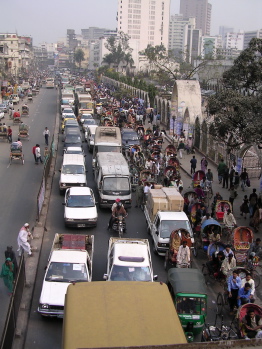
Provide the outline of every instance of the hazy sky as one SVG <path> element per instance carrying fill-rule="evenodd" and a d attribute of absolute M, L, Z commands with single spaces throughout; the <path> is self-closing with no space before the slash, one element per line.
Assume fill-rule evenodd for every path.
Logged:
<path fill-rule="evenodd" d="M 118 0 L 9 0 L 0 0 L 0 33 L 12 32 L 16 32 L 20 35 L 32 35 L 34 46 L 45 41 L 50 43 L 55 42 L 60 38 L 66 36 L 66 29 L 75 29 L 77 34 L 81 34 L 81 30 L 90 26 L 104 27 L 110 29 L 115 29 L 117 25 L 116 18 Z M 211 34 L 218 34 L 219 26 L 222 25 L 233 27 L 236 31 L 240 29 L 247 30 L 256 30 L 262 28 L 262 0 L 208 0 L 212 5 Z M 171 14 L 175 14 L 179 13 L 179 8 L 180 0 L 171 0 Z"/>

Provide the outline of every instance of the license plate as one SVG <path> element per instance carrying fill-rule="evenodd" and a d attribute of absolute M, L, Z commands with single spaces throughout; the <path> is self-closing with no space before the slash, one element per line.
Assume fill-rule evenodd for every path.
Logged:
<path fill-rule="evenodd" d="M 85 227 L 87 225 L 83 224 L 78 224 L 77 227 L 82 228 L 80 227 Z"/>

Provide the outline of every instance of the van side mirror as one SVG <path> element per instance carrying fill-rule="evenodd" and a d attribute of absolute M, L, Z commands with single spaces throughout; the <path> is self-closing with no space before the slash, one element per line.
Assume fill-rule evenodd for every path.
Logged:
<path fill-rule="evenodd" d="M 103 277 L 104 280 L 107 280 L 108 278 L 108 274 L 104 274 Z"/>
<path fill-rule="evenodd" d="M 155 281 L 158 279 L 158 275 L 154 275 L 153 278 L 154 282 Z"/>
<path fill-rule="evenodd" d="M 155 233 L 158 237 L 159 233 L 157 230 Z"/>

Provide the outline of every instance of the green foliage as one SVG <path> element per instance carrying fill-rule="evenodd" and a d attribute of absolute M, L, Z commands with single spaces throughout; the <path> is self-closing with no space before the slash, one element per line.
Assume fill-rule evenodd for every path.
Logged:
<path fill-rule="evenodd" d="M 224 82 L 225 86 L 233 89 L 238 91 L 245 90 L 248 94 L 252 94 L 256 93 L 260 90 L 261 92 L 262 74 L 262 39 L 253 38 L 250 42 L 248 48 L 242 51 L 238 58 L 234 61 L 234 65 L 228 70 L 223 74 Z"/>
<path fill-rule="evenodd" d="M 207 107 L 211 115 L 214 115 L 214 119 L 212 123 L 212 127 L 209 131 L 216 140 L 225 142 L 228 148 L 238 148 L 244 144 L 255 143 L 260 143 L 262 140 L 262 124 L 261 122 L 262 106 L 260 99 L 255 96 L 244 96 L 237 91 L 231 90 L 225 90 L 209 98 Z"/>
<path fill-rule="evenodd" d="M 84 51 L 80 48 L 78 49 L 77 49 L 74 55 L 75 62 L 76 61 L 79 65 L 79 69 L 81 66 L 82 61 L 84 61 L 85 57 Z"/>
<path fill-rule="evenodd" d="M 117 37 L 113 36 L 109 36 L 105 45 L 105 46 L 108 50 L 110 53 L 106 54 L 103 58 L 103 63 L 104 63 L 110 66 L 112 65 L 117 69 L 118 69 L 121 62 L 125 65 L 128 66 L 132 66 L 134 62 L 132 56 L 132 50 L 129 46 L 129 38 L 128 34 L 126 34 L 120 31 Z"/>

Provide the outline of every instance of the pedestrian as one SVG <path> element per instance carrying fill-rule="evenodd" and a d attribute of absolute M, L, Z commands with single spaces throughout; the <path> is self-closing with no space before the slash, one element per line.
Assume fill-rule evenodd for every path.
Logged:
<path fill-rule="evenodd" d="M 35 152 L 36 160 L 36 164 L 40 163 L 38 162 L 40 161 L 43 165 L 43 161 L 41 156 L 40 145 L 38 144 L 36 144 Z"/>
<path fill-rule="evenodd" d="M 247 283 L 243 286 L 245 287 L 241 287 L 238 292 L 238 307 L 245 304 L 250 303 L 251 297 L 251 285 L 248 283 Z"/>
<path fill-rule="evenodd" d="M 201 170 L 205 172 L 206 174 L 208 163 L 208 162 L 206 158 L 207 157 L 203 157 L 201 160 Z"/>
<path fill-rule="evenodd" d="M 37 162 L 36 155 L 35 151 L 37 147 L 37 145 L 36 145 L 32 148 L 32 152 L 34 156 L 35 164 Z"/>
<path fill-rule="evenodd" d="M 12 246 L 7 246 L 7 248 L 5 252 L 5 259 L 10 258 L 12 263 L 13 263 L 14 267 L 13 274 L 14 274 L 14 278 L 16 277 L 17 269 L 18 268 L 17 263 L 16 257 L 14 252 Z"/>
<path fill-rule="evenodd" d="M 48 144 L 50 133 L 47 127 L 45 127 L 45 129 L 43 133 L 45 139 L 45 143 L 47 147 L 48 145 Z"/>
<path fill-rule="evenodd" d="M 10 126 L 8 126 L 7 132 L 7 136 L 9 143 L 12 143 L 12 130 Z"/>
<path fill-rule="evenodd" d="M 238 194 L 237 193 L 233 185 L 230 189 L 229 194 L 229 200 L 231 204 L 232 208 L 232 213 L 233 211 L 233 205 L 234 201 Z"/>
<path fill-rule="evenodd" d="M 241 287 L 241 279 L 239 276 L 238 271 L 234 270 L 233 273 L 233 275 L 229 276 L 227 283 L 228 285 L 228 290 L 229 294 L 228 295 L 228 299 L 230 307 L 230 315 L 233 315 L 233 311 L 237 308 L 237 304 L 238 292 Z"/>
<path fill-rule="evenodd" d="M 146 117 L 146 113 L 144 113 L 143 116 L 143 125 L 145 125 Z"/>
<path fill-rule="evenodd" d="M 234 177 L 233 181 L 235 190 L 237 190 L 239 186 L 240 181 L 240 177 L 237 171 L 235 171 Z"/>
<path fill-rule="evenodd" d="M 183 141 L 181 140 L 178 147 L 179 152 L 179 156 L 181 160 L 183 157 L 183 150 L 185 147 L 185 145 Z"/>
<path fill-rule="evenodd" d="M 223 182 L 222 187 L 228 189 L 229 173 L 229 169 L 226 165 L 223 176 Z"/>
<path fill-rule="evenodd" d="M 146 203 L 148 195 L 149 189 L 150 191 L 150 186 L 149 182 L 145 182 L 143 190 L 144 192 L 144 203 Z"/>
<path fill-rule="evenodd" d="M 254 232 L 257 233 L 259 231 L 260 217 L 260 213 L 258 204 L 255 204 L 254 208 L 253 206 L 253 215 L 250 221 L 250 224 L 248 224 L 254 228 Z"/>
<path fill-rule="evenodd" d="M 246 169 L 245 167 L 240 176 L 241 183 L 241 187 L 244 192 L 245 190 L 246 185 L 247 187 L 248 174 L 246 170 Z"/>
<path fill-rule="evenodd" d="M 225 164 L 223 159 L 221 159 L 217 168 L 218 174 L 219 185 L 220 184 L 221 184 L 223 177 L 226 166 L 226 164 Z"/>
<path fill-rule="evenodd" d="M 29 238 L 33 239 L 33 237 L 29 230 L 29 224 L 27 223 L 25 223 L 21 229 L 20 229 L 17 240 L 18 245 L 18 249 L 17 252 L 19 252 L 19 256 L 21 256 L 23 251 L 23 250 L 27 252 L 30 257 L 32 256 L 31 247 L 28 241 Z"/>
<path fill-rule="evenodd" d="M 136 207 L 141 207 L 143 204 L 144 191 L 144 187 L 142 183 L 142 181 L 139 181 L 137 186 L 136 189 L 136 206 L 134 207 L 138 208 Z"/>
<path fill-rule="evenodd" d="M 250 194 L 249 199 L 249 206 L 250 218 L 252 218 L 254 209 L 254 206 L 257 204 L 258 200 L 258 195 L 256 193 L 256 189 L 254 188 L 252 193 Z"/>
<path fill-rule="evenodd" d="M 240 207 L 240 211 L 241 211 L 240 215 L 243 216 L 243 214 L 245 214 L 244 217 L 246 220 L 246 216 L 248 212 L 249 214 L 249 201 L 247 195 L 245 195 L 241 206 Z"/>
<path fill-rule="evenodd" d="M 5 286 L 8 288 L 10 296 L 11 294 L 12 296 L 13 290 L 14 270 L 14 266 L 11 260 L 11 258 L 6 258 L 6 260 L 4 264 L 2 266 L 0 277 L 3 278 Z"/>
<path fill-rule="evenodd" d="M 233 182 L 235 173 L 234 166 L 231 166 L 230 172 L 229 173 L 229 177 L 230 183 L 229 184 L 229 188 L 233 186 Z"/>
<path fill-rule="evenodd" d="M 193 156 L 191 160 L 190 159 L 191 167 L 191 174 L 194 174 L 196 169 L 197 160 L 193 154 Z"/>

